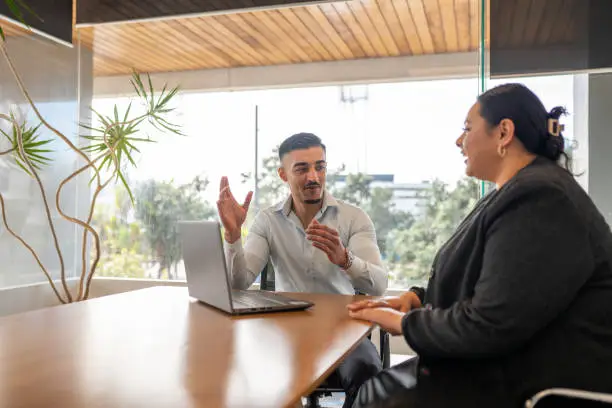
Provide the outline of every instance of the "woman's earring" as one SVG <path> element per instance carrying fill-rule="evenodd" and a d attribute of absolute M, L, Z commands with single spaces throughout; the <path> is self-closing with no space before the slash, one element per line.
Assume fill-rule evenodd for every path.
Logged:
<path fill-rule="evenodd" d="M 505 157 L 507 151 L 506 147 L 502 145 L 498 145 L 497 150 L 498 155 L 502 158 Z"/>

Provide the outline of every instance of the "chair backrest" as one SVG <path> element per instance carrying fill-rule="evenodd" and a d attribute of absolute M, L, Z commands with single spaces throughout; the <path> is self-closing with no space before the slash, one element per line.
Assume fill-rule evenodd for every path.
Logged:
<path fill-rule="evenodd" d="M 260 277 L 260 290 L 273 291 L 275 290 L 275 271 L 270 261 L 264 267 L 261 272 Z M 361 292 L 357 290 L 355 292 L 356 295 L 364 295 L 366 294 Z"/>
<path fill-rule="evenodd" d="M 273 291 L 275 290 L 275 278 L 274 269 L 270 261 L 264 267 L 260 275 L 260 290 Z"/>

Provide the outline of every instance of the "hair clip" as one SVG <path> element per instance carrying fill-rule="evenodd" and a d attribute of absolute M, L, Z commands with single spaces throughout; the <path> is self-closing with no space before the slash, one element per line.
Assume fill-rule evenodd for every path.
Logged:
<path fill-rule="evenodd" d="M 558 119 L 550 118 L 548 120 L 548 132 L 553 136 L 558 137 L 564 129 L 566 127 L 562 124 L 560 124 Z"/>

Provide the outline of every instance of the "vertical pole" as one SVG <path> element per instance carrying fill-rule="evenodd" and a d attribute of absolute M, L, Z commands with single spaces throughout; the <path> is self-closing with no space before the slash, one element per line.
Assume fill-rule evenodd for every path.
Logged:
<path fill-rule="evenodd" d="M 258 186 L 259 182 L 258 163 L 258 141 L 259 125 L 258 127 L 259 121 L 259 116 L 258 105 L 255 105 L 255 130 L 254 128 L 255 151 L 254 158 L 255 156 L 254 169 L 254 175 L 255 179 L 254 188 L 254 199 L 255 209 L 258 210 L 259 208 L 259 201 Z"/>
<path fill-rule="evenodd" d="M 481 0 L 480 15 L 480 27 L 479 50 L 480 61 L 479 62 L 479 94 L 485 92 L 486 85 L 485 80 L 486 71 L 485 58 L 486 48 L 485 50 L 486 22 L 486 6 L 487 0 Z M 486 193 L 486 186 L 484 181 L 481 181 L 480 186 L 480 197 L 482 198 Z"/>

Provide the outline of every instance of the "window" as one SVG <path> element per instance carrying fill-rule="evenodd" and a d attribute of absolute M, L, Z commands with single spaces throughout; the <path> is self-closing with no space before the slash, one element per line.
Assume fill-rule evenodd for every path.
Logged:
<path fill-rule="evenodd" d="M 293 89 L 278 91 L 261 91 L 258 98 L 260 135 L 260 188 L 262 205 L 268 205 L 281 198 L 281 194 L 268 194 L 278 189 L 279 181 L 275 171 L 278 164 L 275 148 L 288 136 L 299 131 L 313 132 L 320 136 L 328 147 L 328 188 L 336 197 L 361 207 L 368 213 L 376 227 L 378 243 L 384 260 L 390 271 L 390 288 L 403 288 L 426 283 L 435 253 L 478 199 L 479 186 L 477 181 L 463 177 L 463 160 L 454 142 L 460 133 L 468 109 L 475 100 L 477 80 L 470 79 Z M 454 95 L 453 100 L 445 97 L 450 93 Z"/>
<path fill-rule="evenodd" d="M 232 190 L 238 197 L 246 195 L 246 187 L 240 184 L 241 174 L 250 172 L 253 167 L 254 147 L 254 108 L 248 99 L 235 98 L 231 93 L 201 94 L 183 94 L 176 100 L 177 112 L 175 123 L 180 124 L 185 136 L 181 136 L 156 133 L 150 135 L 157 143 L 145 143 L 137 157 L 137 167 L 125 169 L 134 194 L 135 206 L 130 201 L 129 196 L 120 184 L 109 188 L 105 195 L 100 197 L 95 222 L 102 232 L 103 247 L 98 276 L 157 279 L 186 279 L 181 258 L 177 227 L 177 220 L 216 218 L 216 201 L 220 176 L 225 175 L 233 181 Z M 93 101 L 95 109 L 103 113 L 111 113 L 115 104 L 122 113 L 129 105 L 129 98 L 119 99 L 101 99 Z"/>
<path fill-rule="evenodd" d="M 101 276 L 116 276 L 141 278 L 184 279 L 184 268 L 181 261 L 176 229 L 177 219 L 215 218 L 219 178 L 224 175 L 229 176 L 231 189 L 240 202 L 249 190 L 258 189 L 252 209 L 273 205 L 288 194 L 277 174 L 278 161 L 276 147 L 289 135 L 304 131 L 320 135 L 328 149 L 328 188 L 336 197 L 360 206 L 369 214 L 375 225 L 382 256 L 391 273 L 390 286 L 400 288 L 423 283 L 427 279 L 434 254 L 479 197 L 479 182 L 463 177 L 463 161 L 454 142 L 460 133 L 466 112 L 475 99 L 477 79 L 468 79 L 236 92 L 184 94 L 178 102 L 178 120 L 184 127 L 185 137 L 156 135 L 158 142 L 143 146 L 136 170 L 128 169 L 127 173 L 134 188 L 136 204 L 132 209 L 127 194 L 118 186 L 100 199 L 96 221 L 103 230 L 104 251 L 99 272 Z M 97 110 L 109 112 L 116 103 L 121 111 L 127 106 L 127 99 L 101 99 L 93 102 Z M 257 183 L 255 183 L 255 159 L 257 155 Z"/>

